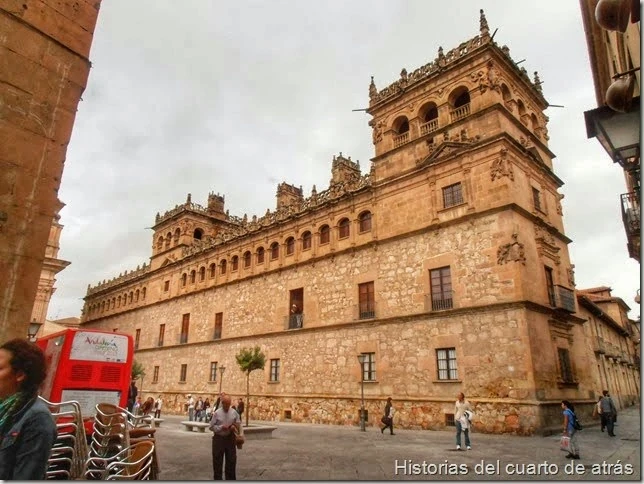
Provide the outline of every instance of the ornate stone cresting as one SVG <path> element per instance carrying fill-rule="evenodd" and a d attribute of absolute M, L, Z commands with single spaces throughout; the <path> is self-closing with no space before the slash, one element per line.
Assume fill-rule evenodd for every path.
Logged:
<path fill-rule="evenodd" d="M 298 210 L 303 201 L 303 191 L 301 186 L 298 188 L 285 182 L 281 182 L 277 188 L 277 210 L 288 207 L 293 207 Z"/>
<path fill-rule="evenodd" d="M 526 261 L 524 245 L 523 243 L 518 242 L 518 234 L 513 232 L 512 238 L 513 242 L 500 246 L 497 251 L 497 263 L 500 265 L 513 261 L 520 262 L 525 266 Z"/>
<path fill-rule="evenodd" d="M 514 175 L 512 166 L 511 161 L 507 158 L 508 150 L 502 147 L 499 158 L 493 161 L 492 164 L 490 173 L 492 182 L 493 180 L 502 178 L 507 176 L 510 180 L 514 181 Z"/>
<path fill-rule="evenodd" d="M 94 286 L 88 285 L 87 292 L 87 297 L 97 293 L 136 279 L 146 274 L 150 271 L 150 266 L 144 262 L 141 266 L 137 266 L 137 269 L 128 272 L 127 270 L 123 273 L 119 274 L 119 276 L 107 281 L 105 279 Z"/>
<path fill-rule="evenodd" d="M 561 216 L 563 216 L 563 210 L 561 201 L 564 199 L 565 195 L 563 194 L 558 194 L 558 197 L 556 203 L 556 213 Z"/>

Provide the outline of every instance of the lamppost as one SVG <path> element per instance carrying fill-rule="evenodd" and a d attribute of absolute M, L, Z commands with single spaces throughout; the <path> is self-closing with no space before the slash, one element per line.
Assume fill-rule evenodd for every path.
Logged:
<path fill-rule="evenodd" d="M 223 377 L 224 372 L 225 372 L 226 368 L 225 366 L 221 366 L 219 369 L 220 373 L 219 393 L 220 396 L 221 394 Z"/>
<path fill-rule="evenodd" d="M 360 364 L 361 389 L 361 398 L 360 421 L 360 427 L 361 431 L 366 431 L 365 424 L 365 419 L 364 396 L 364 365 L 366 356 L 363 354 L 361 354 L 357 357 Z"/>
<path fill-rule="evenodd" d="M 29 323 L 28 330 L 28 340 L 32 342 L 36 340 L 36 336 L 39 330 L 43 323 L 37 322 L 34 317 L 34 319 Z"/>

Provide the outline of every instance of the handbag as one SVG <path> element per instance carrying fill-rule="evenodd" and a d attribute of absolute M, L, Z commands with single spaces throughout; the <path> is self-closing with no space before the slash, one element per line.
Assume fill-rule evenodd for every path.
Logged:
<path fill-rule="evenodd" d="M 245 438 L 243 434 L 243 427 L 240 426 L 240 429 L 239 434 L 236 430 L 234 433 L 235 437 L 235 444 L 237 448 L 238 449 L 242 449 L 242 447 L 245 442 Z"/>
<path fill-rule="evenodd" d="M 570 437 L 566 435 L 562 435 L 561 439 L 560 440 L 560 447 L 562 451 L 566 451 L 569 452 L 570 450 Z"/>
<path fill-rule="evenodd" d="M 382 418 L 381 416 L 381 421 L 383 424 L 388 425 L 389 423 L 389 418 L 387 416 L 383 416 Z"/>

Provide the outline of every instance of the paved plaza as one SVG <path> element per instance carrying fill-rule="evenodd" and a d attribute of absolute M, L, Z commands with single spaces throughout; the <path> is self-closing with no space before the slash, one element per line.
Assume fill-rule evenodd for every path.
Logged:
<path fill-rule="evenodd" d="M 581 460 L 569 461 L 559 448 L 559 435 L 526 437 L 503 435 L 473 434 L 471 451 L 456 451 L 454 431 L 395 430 L 395 435 L 381 434 L 378 427 L 368 427 L 365 433 L 355 427 L 289 423 L 270 423 L 278 427 L 271 440 L 249 440 L 238 453 L 237 478 L 241 480 L 387 480 L 395 479 L 440 480 L 495 480 L 499 479 L 536 480 L 640 480 L 640 407 L 632 407 L 620 412 L 614 439 L 601 432 L 598 425 L 588 426 L 580 433 Z M 157 440 L 163 480 L 212 480 L 211 433 L 187 432 L 180 423 L 182 416 L 163 416 L 166 420 L 157 431 Z"/>

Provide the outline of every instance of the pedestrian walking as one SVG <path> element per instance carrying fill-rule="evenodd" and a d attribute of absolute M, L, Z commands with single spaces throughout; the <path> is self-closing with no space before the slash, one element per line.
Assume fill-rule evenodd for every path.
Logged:
<path fill-rule="evenodd" d="M 224 476 L 226 480 L 236 480 L 236 433 L 241 431 L 241 421 L 239 415 L 235 410 L 231 408 L 231 398 L 228 394 L 221 397 L 221 407 L 214 412 L 209 428 L 214 433 L 212 443 L 213 475 L 213 480 L 222 480 L 222 469 L 225 460 Z"/>
<path fill-rule="evenodd" d="M 566 456 L 566 458 L 575 459 L 580 459 L 579 452 L 579 448 L 577 436 L 578 431 L 575 427 L 576 417 L 573 406 L 568 400 L 563 400 L 561 404 L 563 411 L 564 420 L 563 427 L 563 436 L 569 436 L 570 441 L 569 444 L 569 452 Z"/>
<path fill-rule="evenodd" d="M 191 394 L 188 394 L 186 403 L 187 405 L 188 415 L 189 421 L 193 421 L 195 418 L 195 401 Z"/>
<path fill-rule="evenodd" d="M 154 418 L 160 418 L 161 416 L 161 411 L 163 403 L 163 401 L 161 397 L 161 395 L 159 395 L 155 402 L 154 411 Z"/>
<path fill-rule="evenodd" d="M 601 424 L 602 428 L 606 428 L 609 436 L 615 437 L 614 430 L 614 425 L 617 415 L 617 411 L 613 401 L 609 394 L 608 390 L 604 390 L 603 395 L 599 403 L 601 410 L 600 416 L 601 420 Z"/>
<path fill-rule="evenodd" d="M 394 435 L 393 423 L 393 419 L 395 412 L 392 402 L 392 397 L 388 397 L 386 405 L 385 404 L 384 414 L 381 420 L 385 425 L 381 429 L 381 433 L 384 433 L 385 429 L 390 428 L 390 435 Z"/>
<path fill-rule="evenodd" d="M 138 389 L 135 383 L 135 380 L 132 380 L 130 386 L 128 390 L 127 409 L 130 413 L 134 413 L 134 407 L 136 403 L 138 394 Z"/>
<path fill-rule="evenodd" d="M 236 409 L 241 419 L 242 416 L 244 412 L 245 406 L 242 398 L 239 398 L 238 403 Z"/>
<path fill-rule="evenodd" d="M 38 389 L 46 377 L 46 363 L 44 354 L 38 346 L 23 339 L 14 339 L 3 344 L 0 349 L 0 480 L 45 480 L 49 457 L 57 436 L 56 425 L 49 409 L 38 397 Z"/>
<path fill-rule="evenodd" d="M 456 449 L 461 451 L 461 433 L 464 434 L 465 445 L 467 450 L 471 450 L 471 444 L 469 430 L 471 425 L 470 418 L 472 410 L 470 402 L 467 400 L 462 392 L 458 394 L 455 404 L 454 417 L 454 421 L 456 429 Z"/>
<path fill-rule="evenodd" d="M 210 422 L 211 412 L 212 411 L 211 404 L 209 398 L 206 398 L 203 405 L 204 411 L 205 420 L 208 424 Z"/>
<path fill-rule="evenodd" d="M 196 403 L 195 409 L 196 413 L 196 420 L 200 422 L 202 421 L 204 416 L 203 413 L 204 409 L 203 406 L 203 401 L 201 397 L 199 397 Z"/>

